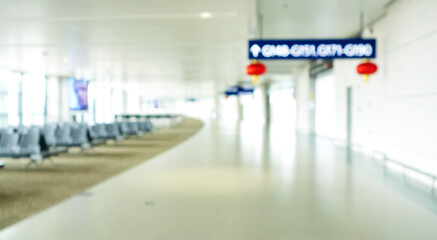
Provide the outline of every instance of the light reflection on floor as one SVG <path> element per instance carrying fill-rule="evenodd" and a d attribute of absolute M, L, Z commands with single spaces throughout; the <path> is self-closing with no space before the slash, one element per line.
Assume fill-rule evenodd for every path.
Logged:
<path fill-rule="evenodd" d="M 356 154 L 349 154 L 341 148 L 337 147 L 329 139 L 296 136 L 293 125 L 285 123 L 224 122 L 216 121 L 205 125 L 204 129 L 188 141 L 148 162 L 130 170 L 90 190 L 93 194 L 88 197 L 75 197 L 24 221 L 0 233 L 0 239 L 50 239 L 54 236 L 60 236 L 64 239 L 197 239 L 355 239 L 433 239 L 437 234 L 437 215 L 388 183 L 393 178 L 380 178 L 372 174 L 373 170 L 365 166 L 371 162 Z M 71 209 L 75 209 L 75 215 L 66 215 Z"/>

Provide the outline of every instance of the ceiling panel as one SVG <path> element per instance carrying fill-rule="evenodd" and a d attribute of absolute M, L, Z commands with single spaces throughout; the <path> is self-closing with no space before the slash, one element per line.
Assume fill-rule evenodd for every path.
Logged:
<path fill-rule="evenodd" d="M 13 1 L 0 1 L 0 68 L 27 71 L 39 71 L 52 75 L 84 77 L 88 79 L 123 85 L 126 90 L 133 86 L 138 89 L 145 89 L 143 96 L 164 97 L 183 97 L 194 95 L 211 95 L 216 91 L 224 89 L 227 85 L 249 79 L 244 73 L 244 68 L 248 64 L 247 53 L 247 40 L 253 37 L 257 9 L 262 18 L 263 38 L 349 37 L 359 31 L 359 13 L 363 11 L 367 19 L 377 16 L 383 9 L 388 0 L 332 0 L 328 1 L 314 0 L 182 0 L 15 0 Z M 303 62 L 266 62 L 271 74 L 290 74 L 294 68 Z M 173 91 L 163 91 L 163 89 L 178 88 Z M 212 17 L 203 18 L 208 11 Z"/>
<path fill-rule="evenodd" d="M 368 23 L 381 15 L 384 11 L 387 4 L 394 0 L 293 0 L 259 0 L 259 13 L 261 17 L 262 38 L 279 39 L 301 39 L 324 38 L 346 38 L 357 37 L 359 33 L 361 25 L 361 12 L 363 16 L 364 23 Z M 286 62 L 282 61 L 269 61 L 268 65 L 270 72 L 277 73 L 287 73 L 300 66 L 304 62 L 300 61 L 292 61 Z"/>

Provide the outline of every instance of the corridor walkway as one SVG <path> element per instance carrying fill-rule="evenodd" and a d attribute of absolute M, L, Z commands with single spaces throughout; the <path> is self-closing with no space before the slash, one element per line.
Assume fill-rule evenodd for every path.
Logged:
<path fill-rule="evenodd" d="M 373 239 L 437 239 L 437 215 L 374 177 L 348 163 L 335 149 L 329 141 L 296 138 L 292 126 L 287 127 L 282 124 L 269 125 L 240 123 L 206 123 L 204 128 L 192 138 L 170 150 L 138 166 L 120 174 L 88 190 L 86 194 L 77 195 L 0 232 L 0 239 L 91 239 L 132 239 L 206 240 L 281 239 L 336 239 Z"/>

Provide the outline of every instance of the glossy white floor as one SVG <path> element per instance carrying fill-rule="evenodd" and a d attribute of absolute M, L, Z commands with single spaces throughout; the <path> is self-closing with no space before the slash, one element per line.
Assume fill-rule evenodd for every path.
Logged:
<path fill-rule="evenodd" d="M 93 239 L 165 239 L 216 240 L 245 239 L 336 239 L 397 239 L 437 239 L 437 216 L 420 205 L 378 180 L 348 164 L 345 160 L 338 157 L 332 145 L 327 141 L 315 144 L 304 138 L 296 140 L 293 130 L 280 125 L 271 127 L 243 123 L 238 125 L 208 124 L 197 135 L 173 149 L 139 166 L 121 174 L 89 190 L 6 229 L 0 232 L 0 239 Z"/>

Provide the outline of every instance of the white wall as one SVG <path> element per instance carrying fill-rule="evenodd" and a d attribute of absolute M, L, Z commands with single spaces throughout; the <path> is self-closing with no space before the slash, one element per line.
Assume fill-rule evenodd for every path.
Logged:
<path fill-rule="evenodd" d="M 437 2 L 426 0 L 399 0 L 390 6 L 385 17 L 363 32 L 364 38 L 377 38 L 377 58 L 373 60 L 379 67 L 378 72 L 370 77 L 370 83 L 365 83 L 363 77 L 356 73 L 356 66 L 363 60 L 334 60 L 334 73 L 336 80 L 336 138 L 337 142 L 346 142 L 346 89 L 351 86 L 353 90 L 353 99 L 352 112 L 353 116 L 352 141 L 355 146 L 359 146 L 364 152 L 372 154 L 378 151 L 386 153 L 388 157 L 437 175 L 437 44 L 437 18 L 435 14 L 437 10 Z M 306 65 L 297 75 L 297 102 L 298 110 L 297 127 L 300 132 L 306 132 L 311 131 L 308 111 L 312 106 L 309 86 L 308 68 Z"/>
<path fill-rule="evenodd" d="M 407 1 L 403 0 L 393 5 L 387 18 L 387 59 L 387 109 L 388 121 L 387 152 L 395 158 L 424 169 L 437 173 L 437 73 L 436 69 L 437 63 L 437 30 L 437 19 L 435 15 L 437 11 L 437 5 L 435 1 L 422 0 L 418 1 Z M 382 30 L 376 34 L 381 34 Z"/>
<path fill-rule="evenodd" d="M 437 10 L 437 5 L 435 1 L 420 0 L 413 1 L 401 0 L 394 4 L 388 9 L 387 16 L 377 23 L 364 33 L 364 37 L 373 37 L 377 39 L 377 57 L 374 61 L 379 67 L 377 74 L 370 76 L 370 83 L 364 83 L 362 77 L 355 74 L 355 68 L 360 61 L 351 60 L 336 60 L 334 66 L 337 84 L 337 138 L 344 140 L 346 136 L 346 88 L 352 85 L 354 94 L 353 103 L 353 142 L 357 145 L 361 145 L 366 152 L 381 151 L 386 153 L 391 158 L 421 169 L 437 174 L 437 67 L 437 19 L 434 14 Z"/>
<path fill-rule="evenodd" d="M 315 110 L 315 123 L 314 130 L 316 134 L 330 138 L 335 138 L 336 134 L 336 114 L 335 116 L 336 108 L 335 104 L 336 102 L 336 88 L 335 75 L 329 71 L 317 75 L 314 86 Z"/>
<path fill-rule="evenodd" d="M 309 73 L 310 65 L 305 63 L 296 73 L 296 85 L 295 89 L 297 118 L 296 119 L 296 128 L 299 133 L 306 134 L 310 134 L 310 108 L 313 107 L 313 98 L 310 94 L 310 78 Z"/>

